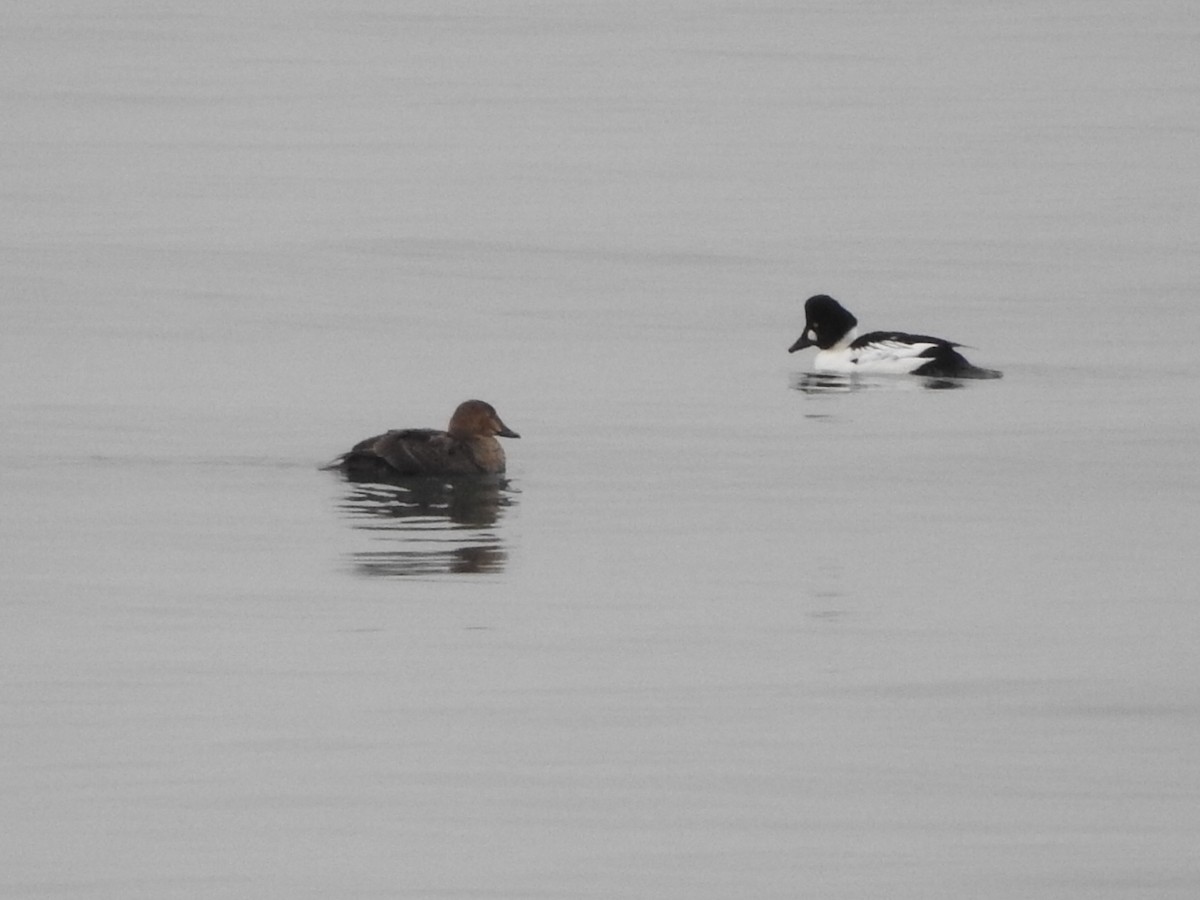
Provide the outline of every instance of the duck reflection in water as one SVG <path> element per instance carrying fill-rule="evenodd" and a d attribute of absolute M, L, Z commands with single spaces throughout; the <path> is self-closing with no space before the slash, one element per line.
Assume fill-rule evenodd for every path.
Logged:
<path fill-rule="evenodd" d="M 397 429 L 362 441 L 325 468 L 339 471 L 353 484 L 340 506 L 357 528 L 371 533 L 373 540 L 395 542 L 396 547 L 353 553 L 354 568 L 361 573 L 376 576 L 488 573 L 502 571 L 508 555 L 496 529 L 515 500 L 504 475 L 505 455 L 495 436 L 520 437 L 502 422 L 491 405 L 474 399 L 458 406 L 446 432 L 429 429 Z"/>
<path fill-rule="evenodd" d="M 440 479 L 424 477 L 397 478 L 392 484 L 352 484 L 340 506 L 355 528 L 368 533 L 373 543 L 385 549 L 355 551 L 352 555 L 354 567 L 361 575 L 382 576 L 495 573 L 504 569 L 508 552 L 496 529 L 515 499 L 507 481 L 492 475 L 474 478 Z"/>
<path fill-rule="evenodd" d="M 794 389 L 810 394 L 847 393 L 864 390 L 910 391 L 915 390 L 953 390 L 965 387 L 965 382 L 957 379 L 933 377 L 909 376 L 903 379 L 884 376 L 873 377 L 856 374 L 824 373 L 806 373 L 794 373 L 790 380 L 790 386 Z"/>

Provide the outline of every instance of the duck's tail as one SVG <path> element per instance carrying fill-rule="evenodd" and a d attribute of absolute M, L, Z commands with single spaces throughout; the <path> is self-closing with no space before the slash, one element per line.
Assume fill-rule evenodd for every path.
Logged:
<path fill-rule="evenodd" d="M 955 374 L 955 377 L 961 378 L 982 379 L 997 379 L 1003 377 L 1003 373 L 998 370 L 991 369 L 970 365 L 965 369 Z"/>
<path fill-rule="evenodd" d="M 914 370 L 912 374 L 942 378 L 967 379 L 992 379 L 1002 377 L 1002 373 L 996 370 L 979 367 L 971 363 L 955 348 L 962 345 L 953 344 L 940 346 L 937 353 L 932 355 L 930 362 Z"/>

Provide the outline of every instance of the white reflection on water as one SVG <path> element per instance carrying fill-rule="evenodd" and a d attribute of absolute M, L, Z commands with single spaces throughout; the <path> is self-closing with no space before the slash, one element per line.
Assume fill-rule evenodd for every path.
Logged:
<path fill-rule="evenodd" d="M 800 372 L 790 375 L 789 384 L 793 389 L 812 394 L 831 393 L 847 393 L 864 390 L 885 391 L 941 390 L 952 390 L 964 388 L 971 382 L 962 379 L 912 376 L 875 376 L 855 374 Z"/>

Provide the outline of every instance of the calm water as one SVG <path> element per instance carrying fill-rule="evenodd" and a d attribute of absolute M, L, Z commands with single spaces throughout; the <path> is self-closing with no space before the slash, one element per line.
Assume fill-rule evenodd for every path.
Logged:
<path fill-rule="evenodd" d="M 755 3 L 361 3 L 11 4 L 0 15 L 4 59 L 0 242 L 0 462 L 3 478 L 0 896 L 9 897 L 798 897 L 1191 898 L 1200 893 L 1200 681 L 1197 291 L 1200 18 L 1188 3 L 905 4 L 889 9 Z M 511 481 L 502 490 L 398 492 L 346 484 L 317 467 L 361 437 L 391 426 L 441 426 L 458 401 L 486 398 L 523 438 L 507 442 Z M 1006 378 L 946 391 L 897 380 L 814 387 L 794 354 L 806 295 L 838 295 L 866 326 L 944 333 Z"/>

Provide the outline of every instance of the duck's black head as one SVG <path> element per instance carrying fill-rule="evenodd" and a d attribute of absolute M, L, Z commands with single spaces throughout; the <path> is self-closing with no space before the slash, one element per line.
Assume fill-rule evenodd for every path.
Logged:
<path fill-rule="evenodd" d="M 830 296 L 822 294 L 810 297 L 805 303 L 806 323 L 801 337 L 789 348 L 789 352 L 794 352 L 814 345 L 823 350 L 832 347 L 857 325 L 857 319 Z"/>

